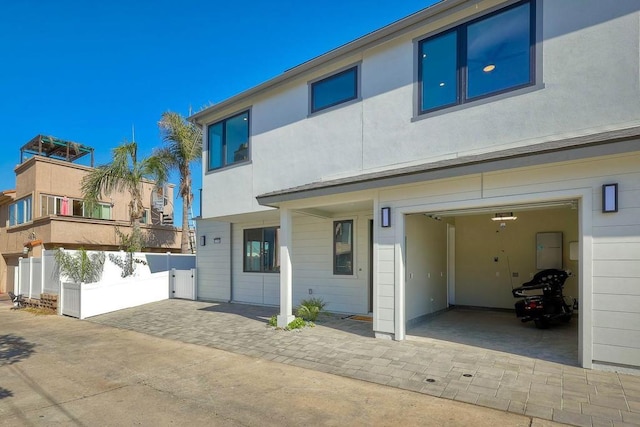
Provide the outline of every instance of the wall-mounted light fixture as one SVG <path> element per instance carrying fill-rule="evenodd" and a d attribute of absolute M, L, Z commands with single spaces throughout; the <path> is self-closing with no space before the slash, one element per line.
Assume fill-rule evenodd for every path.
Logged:
<path fill-rule="evenodd" d="M 618 212 L 618 183 L 608 184 L 603 185 L 602 190 L 602 212 L 607 213 L 614 212 Z"/>
<path fill-rule="evenodd" d="M 28 255 L 30 248 L 28 246 L 24 246 L 22 252 L 23 255 Z"/>
<path fill-rule="evenodd" d="M 203 235 L 201 236 L 200 237 L 200 245 L 202 246 L 206 246 L 206 237 L 207 236 Z"/>
<path fill-rule="evenodd" d="M 516 220 L 518 216 L 514 216 L 513 212 L 507 212 L 503 213 L 497 213 L 490 219 L 493 221 L 497 221 Z"/>
<path fill-rule="evenodd" d="M 213 243 L 215 244 L 219 244 L 221 243 L 221 239 L 220 237 L 216 237 L 213 239 Z"/>
<path fill-rule="evenodd" d="M 390 227 L 391 225 L 390 211 L 390 207 L 385 207 L 381 208 L 381 226 L 384 227 Z"/>

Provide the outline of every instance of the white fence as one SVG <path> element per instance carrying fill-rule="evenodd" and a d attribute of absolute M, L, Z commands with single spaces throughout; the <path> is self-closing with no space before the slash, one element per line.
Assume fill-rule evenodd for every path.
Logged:
<path fill-rule="evenodd" d="M 196 299 L 195 274 L 195 255 L 135 253 L 134 257 L 136 261 L 133 275 L 126 278 L 121 277 L 122 268 L 117 265 L 118 259 L 124 260 L 125 252 L 107 252 L 102 276 L 100 282 L 79 284 L 69 282 L 66 277 L 60 277 L 54 255 L 55 251 L 44 251 L 42 259 L 36 258 L 21 259 L 19 265 L 16 292 L 32 298 L 39 298 L 41 292 L 59 294 L 58 303 L 59 313 L 73 317 L 84 318 L 170 298 Z"/>

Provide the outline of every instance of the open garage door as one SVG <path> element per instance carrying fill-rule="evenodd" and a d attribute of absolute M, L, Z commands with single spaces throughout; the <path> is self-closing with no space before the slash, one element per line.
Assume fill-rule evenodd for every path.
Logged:
<path fill-rule="evenodd" d="M 571 270 L 575 274 L 565 282 L 564 294 L 569 302 L 578 296 L 578 261 L 570 249 L 579 237 L 577 202 L 568 201 L 544 204 L 497 207 L 489 209 L 412 214 L 405 217 L 406 250 L 405 292 L 406 298 L 406 322 L 408 335 L 448 340 L 574 365 L 578 363 L 577 311 L 569 323 L 560 323 L 547 330 L 537 330 L 533 322 L 523 323 L 515 316 L 513 289 L 529 281 L 540 269 L 553 267 Z"/>

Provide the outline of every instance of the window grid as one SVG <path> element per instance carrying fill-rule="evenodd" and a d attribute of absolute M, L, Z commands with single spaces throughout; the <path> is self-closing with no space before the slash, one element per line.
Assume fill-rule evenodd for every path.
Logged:
<path fill-rule="evenodd" d="M 265 227 L 267 228 L 244 229 L 244 254 L 243 271 L 251 273 L 278 273 L 280 270 L 280 247 L 279 239 L 280 227 Z"/>
<path fill-rule="evenodd" d="M 214 170 L 222 168 L 238 163 L 249 160 L 249 134 L 250 112 L 247 110 L 212 124 L 208 126 L 208 170 Z"/>
<path fill-rule="evenodd" d="M 524 0 L 510 6 L 480 17 L 419 41 L 418 46 L 418 76 L 419 98 L 419 114 L 435 111 L 497 95 L 535 84 L 535 0 Z M 469 65 L 468 60 L 470 47 L 468 42 L 469 34 L 469 29 L 494 19 L 505 17 L 520 8 L 528 11 L 528 40 L 527 56 L 528 66 L 526 67 L 527 75 L 526 81 L 517 82 L 476 94 L 469 94 L 470 88 Z M 456 94 L 453 101 L 430 104 L 426 95 L 424 58 L 426 54 L 424 50 L 425 46 L 448 36 L 456 34 L 455 53 L 456 68 L 455 73 Z M 496 69 L 495 64 L 492 70 L 484 66 L 483 71 L 489 73 Z M 446 87 L 447 83 L 441 80 L 439 87 Z"/>

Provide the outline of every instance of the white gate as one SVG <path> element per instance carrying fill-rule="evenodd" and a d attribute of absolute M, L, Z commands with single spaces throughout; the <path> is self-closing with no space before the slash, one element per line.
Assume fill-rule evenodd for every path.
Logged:
<path fill-rule="evenodd" d="M 170 297 L 183 299 L 196 300 L 196 290 L 195 269 L 187 270 L 180 270 L 172 269 L 170 273 L 171 294 Z"/>
<path fill-rule="evenodd" d="M 81 302 L 81 284 L 77 283 L 63 282 L 62 285 L 62 301 L 61 314 L 70 316 L 72 317 L 81 318 L 81 310 L 80 306 Z"/>

